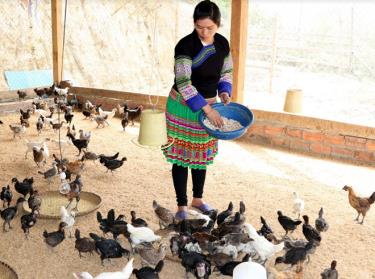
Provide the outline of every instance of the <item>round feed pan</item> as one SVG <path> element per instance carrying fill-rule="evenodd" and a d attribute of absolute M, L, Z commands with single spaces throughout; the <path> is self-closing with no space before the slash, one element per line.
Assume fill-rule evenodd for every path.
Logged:
<path fill-rule="evenodd" d="M 69 202 L 65 195 L 62 194 L 58 191 L 47 191 L 40 194 L 42 201 L 39 218 L 48 219 L 61 219 L 60 210 L 61 206 L 67 206 Z M 78 212 L 76 212 L 76 216 L 82 216 L 88 214 L 93 211 L 100 207 L 102 201 L 101 197 L 93 193 L 89 192 L 80 192 L 80 200 L 78 204 Z M 26 201 L 23 206 L 25 211 L 31 212 L 30 207 L 29 209 L 28 205 Z M 76 200 L 74 198 L 70 207 L 74 208 L 76 204 Z"/>
<path fill-rule="evenodd" d="M 10 266 L 5 263 L 0 261 L 0 278 L 3 279 L 18 279 L 18 276 L 16 272 Z"/>

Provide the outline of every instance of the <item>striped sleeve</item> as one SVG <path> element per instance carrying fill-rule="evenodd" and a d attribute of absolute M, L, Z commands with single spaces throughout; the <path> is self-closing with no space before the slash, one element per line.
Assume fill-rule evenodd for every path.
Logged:
<path fill-rule="evenodd" d="M 178 55 L 175 59 L 175 65 L 174 69 L 175 73 L 175 80 L 178 91 L 180 92 L 187 105 L 190 107 L 193 112 L 197 111 L 207 104 L 207 101 L 203 97 L 192 84 L 191 80 L 192 68 L 192 61 L 191 57 L 183 55 Z"/>
<path fill-rule="evenodd" d="M 232 83 L 233 67 L 232 58 L 230 54 L 230 53 L 225 57 L 224 61 L 219 82 L 218 83 L 218 89 L 219 95 L 224 92 L 228 92 L 230 97 L 232 94 Z"/>

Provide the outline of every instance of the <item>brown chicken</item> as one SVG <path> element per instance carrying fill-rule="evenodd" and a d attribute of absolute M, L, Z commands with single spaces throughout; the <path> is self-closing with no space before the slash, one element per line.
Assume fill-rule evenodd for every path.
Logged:
<path fill-rule="evenodd" d="M 355 220 L 361 224 L 363 224 L 363 222 L 367 212 L 370 208 L 371 204 L 373 204 L 375 200 L 375 192 L 373 192 L 371 196 L 367 198 L 358 197 L 355 193 L 351 186 L 345 185 L 342 190 L 348 191 L 348 196 L 350 205 L 356 210 L 358 214 Z M 363 217 L 361 222 L 359 222 L 359 217 L 361 213 Z"/>

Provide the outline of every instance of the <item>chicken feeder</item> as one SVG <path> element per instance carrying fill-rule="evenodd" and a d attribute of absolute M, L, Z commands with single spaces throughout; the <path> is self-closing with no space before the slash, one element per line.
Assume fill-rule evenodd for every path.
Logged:
<path fill-rule="evenodd" d="M 3 279 L 18 279 L 18 275 L 17 274 L 9 265 L 5 263 L 0 261 L 0 278 Z"/>
<path fill-rule="evenodd" d="M 39 218 L 46 219 L 61 219 L 60 210 L 61 206 L 67 206 L 69 202 L 65 195 L 61 194 L 59 191 L 47 191 L 40 194 L 42 201 Z M 90 213 L 100 207 L 102 201 L 101 197 L 93 193 L 89 192 L 80 192 L 80 200 L 78 204 L 78 210 L 75 216 L 81 216 L 86 215 Z M 26 212 L 32 212 L 26 201 L 23 206 Z M 75 207 L 75 201 L 74 199 L 71 206 Z"/>
<path fill-rule="evenodd" d="M 165 148 L 169 146 L 168 141 L 166 125 L 166 121 L 165 112 L 161 110 L 151 109 L 147 109 L 142 111 L 140 121 L 140 125 L 138 139 L 133 139 L 132 142 L 138 146 L 143 147 L 158 148 Z"/>

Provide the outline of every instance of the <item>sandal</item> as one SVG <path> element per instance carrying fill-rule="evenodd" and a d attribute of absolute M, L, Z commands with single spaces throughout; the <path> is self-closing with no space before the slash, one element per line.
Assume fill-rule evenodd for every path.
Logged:
<path fill-rule="evenodd" d="M 175 219 L 177 219 L 179 221 L 184 220 L 188 218 L 188 215 L 187 211 L 177 211 L 177 213 L 175 215 Z"/>
<path fill-rule="evenodd" d="M 198 206 L 193 206 L 192 204 L 192 207 L 199 210 L 203 213 L 213 210 L 208 204 L 204 203 L 202 205 Z"/>

